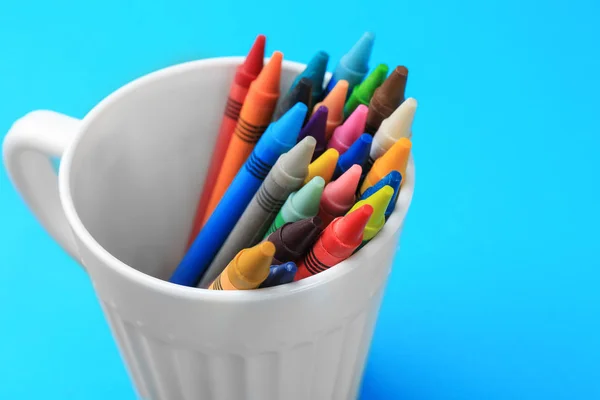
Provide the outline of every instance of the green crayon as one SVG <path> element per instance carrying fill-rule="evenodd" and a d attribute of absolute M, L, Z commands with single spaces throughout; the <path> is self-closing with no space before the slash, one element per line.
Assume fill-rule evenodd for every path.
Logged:
<path fill-rule="evenodd" d="M 300 189 L 298 191 L 291 193 L 275 218 L 265 237 L 265 239 L 272 233 L 278 229 L 286 223 L 293 222 L 316 216 L 319 210 L 319 206 L 325 183 L 324 179 L 320 176 L 316 176 Z"/>
<path fill-rule="evenodd" d="M 361 104 L 368 106 L 371 98 L 373 96 L 374 92 L 385 80 L 389 69 L 386 64 L 379 64 L 367 77 L 364 81 L 355 87 L 345 105 L 344 110 L 345 119 Z"/>

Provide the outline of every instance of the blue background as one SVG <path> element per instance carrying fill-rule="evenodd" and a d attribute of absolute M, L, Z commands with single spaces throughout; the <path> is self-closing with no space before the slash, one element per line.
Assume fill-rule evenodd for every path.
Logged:
<path fill-rule="evenodd" d="M 367 366 L 362 391 L 363 399 L 600 399 L 600 291 L 598 174 L 600 65 L 598 52 L 600 3 L 591 0 L 528 2 L 510 0 L 446 2 L 440 1 L 385 1 L 372 10 L 355 1 L 260 2 L 222 1 L 30 1 L 4 0 L 0 6 L 0 132 L 5 133 L 13 120 L 34 109 L 49 108 L 80 118 L 106 95 L 133 78 L 174 63 L 206 57 L 244 54 L 257 32 L 268 35 L 268 52 L 281 48 L 286 58 L 306 62 L 315 50 L 328 50 L 334 63 L 366 29 L 377 32 L 373 61 L 408 65 L 410 72 L 407 94 L 416 97 L 420 104 L 414 126 L 414 152 L 417 163 L 417 188 L 393 274 L 389 284 Z M 0 170 L 0 201 L 0 399 L 133 399 L 134 393 L 87 277 L 43 231 L 8 182 L 5 169 Z"/>

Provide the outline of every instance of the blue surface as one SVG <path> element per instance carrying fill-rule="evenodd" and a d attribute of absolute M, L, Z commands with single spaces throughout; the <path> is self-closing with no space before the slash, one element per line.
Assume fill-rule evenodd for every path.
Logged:
<path fill-rule="evenodd" d="M 20 2 L 7 0 L 0 7 L 0 132 L 6 132 L 12 121 L 32 109 L 49 108 L 80 117 L 107 94 L 133 78 L 173 63 L 199 58 L 244 53 L 258 31 L 267 34 L 268 53 L 281 48 L 288 59 L 307 61 L 318 49 L 330 52 L 332 66 L 348 48 L 348 40 L 372 28 L 377 36 L 371 62 L 404 63 L 410 68 L 407 93 L 420 101 L 414 125 L 414 152 L 417 163 L 417 191 L 405 227 L 401 248 L 387 291 L 371 350 L 362 391 L 362 399 L 600 399 L 600 289 L 598 178 L 600 63 L 598 49 L 600 4 L 596 1 L 526 2 L 511 0 L 480 2 L 387 1 L 370 10 L 357 1 L 304 2 L 300 4 L 268 1 L 258 9 L 256 3 L 183 1 L 117 2 L 38 1 Z M 1 168 L 0 349 L 0 399 L 133 399 L 134 394 L 87 277 L 43 231 L 9 184 Z M 314 10 L 334 11 L 340 24 L 302 29 L 301 21 L 313 21 Z"/>

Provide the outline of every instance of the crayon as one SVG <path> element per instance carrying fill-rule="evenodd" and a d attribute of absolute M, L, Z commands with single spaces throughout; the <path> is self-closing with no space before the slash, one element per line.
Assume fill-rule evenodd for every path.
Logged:
<path fill-rule="evenodd" d="M 391 187 L 386 185 L 367 198 L 359 201 L 350 209 L 349 214 L 367 204 L 373 207 L 373 212 L 364 229 L 363 242 L 366 243 L 372 239 L 383 227 L 385 223 L 385 212 L 394 194 L 394 189 Z"/>
<path fill-rule="evenodd" d="M 394 191 L 393 195 L 390 201 L 388 206 L 385 211 L 385 220 L 387 220 L 393 211 L 395 207 L 396 202 L 400 189 L 402 178 L 401 174 L 397 171 L 393 170 L 389 173 L 374 185 L 367 189 L 361 196 L 360 200 L 364 200 L 374 194 L 378 191 L 385 186 L 390 186 Z"/>
<path fill-rule="evenodd" d="M 353 165 L 359 165 L 363 168 L 367 161 L 372 143 L 372 136 L 368 134 L 362 134 L 345 153 L 340 156 L 334 172 L 333 179 L 336 179 L 349 169 Z"/>
<path fill-rule="evenodd" d="M 275 108 L 279 95 L 279 90 L 282 59 L 282 53 L 276 51 L 256 79 L 252 82 L 241 110 L 236 127 L 232 136 L 210 198 L 204 217 L 204 224 L 206 222 L 236 175 L 252 151 L 254 147 L 268 126 Z"/>
<path fill-rule="evenodd" d="M 258 35 L 244 62 L 237 68 L 235 74 L 230 90 L 223 119 L 219 131 L 211 160 L 201 193 L 201 194 L 188 243 L 189 247 L 201 228 L 205 212 L 224 158 L 227 149 L 238 119 L 241 108 L 251 83 L 256 79 L 263 67 L 265 43 L 266 39 L 264 35 Z"/>
<path fill-rule="evenodd" d="M 335 129 L 331 138 L 328 143 L 328 148 L 333 148 L 337 149 L 340 155 L 343 155 L 348 149 L 359 137 L 364 131 L 368 111 L 368 107 L 360 104 L 344 123 Z"/>
<path fill-rule="evenodd" d="M 361 186 L 360 193 L 361 195 L 370 187 L 376 184 L 382 178 L 393 170 L 398 171 L 403 178 L 405 175 L 412 144 L 410 140 L 406 138 L 400 138 L 384 155 L 376 160 L 370 170 L 366 175 Z"/>
<path fill-rule="evenodd" d="M 348 82 L 344 80 L 340 80 L 329 94 L 325 98 L 322 102 L 318 103 L 313 107 L 315 112 L 322 104 L 328 108 L 328 117 L 326 127 L 326 137 L 328 141 L 336 128 L 343 122 L 344 117 L 343 110 L 345 99 L 348 88 Z"/>
<path fill-rule="evenodd" d="M 307 137 L 289 151 L 281 156 L 277 161 L 246 208 L 203 276 L 200 278 L 199 287 L 205 287 L 221 273 L 231 259 L 242 249 L 253 246 L 262 240 L 277 214 L 290 194 L 300 188 L 308 171 L 308 166 L 315 147 L 315 138 Z"/>
<path fill-rule="evenodd" d="M 352 255 L 355 250 L 362 244 L 363 238 L 363 231 L 373 212 L 373 206 L 366 204 L 350 213 L 345 216 L 336 218 L 323 232 L 309 251 L 297 264 L 298 270 L 293 281 L 296 281 L 316 274 L 336 265 Z"/>
<path fill-rule="evenodd" d="M 408 98 L 387 118 L 381 124 L 374 136 L 366 171 L 370 170 L 375 160 L 379 158 L 392 147 L 393 144 L 402 137 L 410 139 L 412 135 L 411 128 L 416 110 L 417 106 L 417 101 L 413 98 Z"/>
<path fill-rule="evenodd" d="M 312 99 L 316 102 L 323 97 L 323 83 L 329 58 L 329 54 L 323 51 L 318 51 L 311 59 L 304 70 L 296 77 L 291 86 L 290 91 L 294 88 L 302 78 L 307 77 L 312 83 Z"/>
<path fill-rule="evenodd" d="M 313 161 L 309 166 L 308 174 L 305 180 L 304 184 L 306 184 L 316 176 L 321 176 L 327 185 L 331 180 L 337 164 L 339 157 L 339 153 L 334 149 L 329 149 L 323 153 L 320 157 Z"/>
<path fill-rule="evenodd" d="M 369 60 L 372 52 L 375 36 L 372 32 L 365 32 L 362 36 L 349 51 L 340 60 L 333 73 L 332 77 L 327 86 L 327 92 L 331 91 L 340 80 L 346 80 L 349 84 L 349 89 L 348 94 L 352 91 L 354 87 L 363 81 L 369 70 Z"/>
<path fill-rule="evenodd" d="M 297 265 L 293 262 L 288 262 L 278 265 L 272 265 L 270 268 L 269 274 L 263 283 L 258 288 L 263 288 L 276 286 L 292 282 L 297 271 Z"/>
<path fill-rule="evenodd" d="M 327 147 L 327 141 L 325 133 L 328 111 L 327 106 L 320 106 L 313 114 L 300 133 L 297 140 L 299 142 L 307 136 L 313 136 L 316 140 L 316 145 L 312 160 L 313 161 L 323 154 Z"/>
<path fill-rule="evenodd" d="M 273 121 L 276 121 L 298 102 L 304 103 L 310 111 L 312 108 L 312 82 L 307 78 L 302 78 L 295 87 L 280 99 L 273 115 Z M 307 112 L 307 120 L 309 116 Z"/>
<path fill-rule="evenodd" d="M 324 179 L 320 176 L 316 176 L 297 191 L 290 194 L 277 215 L 266 234 L 265 238 L 285 224 L 289 222 L 293 222 L 312 217 L 317 215 L 322 194 L 324 189 L 325 183 Z"/>
<path fill-rule="evenodd" d="M 294 147 L 296 137 L 301 128 L 307 109 L 304 104 L 300 103 L 291 109 L 279 120 L 271 124 L 259 141 L 247 161 L 234 179 L 205 225 L 199 233 L 170 278 L 170 282 L 187 286 L 194 286 L 210 264 L 267 175 L 279 156 Z"/>
<path fill-rule="evenodd" d="M 327 227 L 335 218 L 345 215 L 352 207 L 355 203 L 356 198 L 355 194 L 357 190 L 361 175 L 362 169 L 360 165 L 354 165 L 337 179 L 328 184 L 325 188 L 322 195 L 318 214 L 323 222 L 323 227 Z"/>
<path fill-rule="evenodd" d="M 379 129 L 380 125 L 384 119 L 389 117 L 392 113 L 404 100 L 405 90 L 408 73 L 408 69 L 403 66 L 397 66 L 382 84 L 375 91 L 369 104 L 369 112 L 367 118 L 366 127 L 365 131 L 373 135 Z"/>
<path fill-rule="evenodd" d="M 360 105 L 368 106 L 375 90 L 383 83 L 387 76 L 388 70 L 388 66 L 385 64 L 379 64 L 367 77 L 363 82 L 358 85 L 353 89 L 349 98 L 344 107 L 344 113 L 346 118 Z"/>
<path fill-rule="evenodd" d="M 321 233 L 323 228 L 321 219 L 317 216 L 292 223 L 287 223 L 269 236 L 267 240 L 275 245 L 276 249 L 273 261 L 273 264 L 280 264 L 291 261 L 296 261 L 305 255 L 306 253 L 313 245 Z"/>
<path fill-rule="evenodd" d="M 253 247 L 243 249 L 234 257 L 224 270 L 210 285 L 207 289 L 214 290 L 246 290 L 258 288 L 263 283 L 270 273 L 270 267 L 275 250 L 274 244 L 270 242 L 263 242 Z"/>

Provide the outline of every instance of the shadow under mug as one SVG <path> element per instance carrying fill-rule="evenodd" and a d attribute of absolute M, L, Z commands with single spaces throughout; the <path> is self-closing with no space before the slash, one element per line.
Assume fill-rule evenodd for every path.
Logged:
<path fill-rule="evenodd" d="M 227 57 L 185 63 L 154 72 L 125 85 L 96 105 L 82 121 L 50 111 L 33 111 L 14 123 L 4 142 L 4 160 L 12 182 L 43 226 L 88 272 L 105 315 L 140 398 L 157 400 L 228 399 L 284 400 L 356 399 L 386 282 L 413 193 L 415 168 L 411 158 L 395 211 L 377 237 L 349 259 L 318 275 L 288 285 L 251 291 L 212 291 L 178 286 L 162 280 L 168 278 L 183 255 L 191 225 L 236 66 L 243 62 L 241 57 Z M 280 92 L 285 93 L 296 75 L 306 67 L 302 64 L 284 61 Z M 50 159 L 54 157 L 62 157 L 58 180 Z"/>

